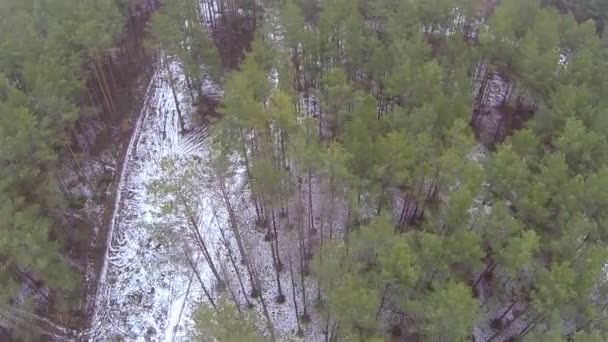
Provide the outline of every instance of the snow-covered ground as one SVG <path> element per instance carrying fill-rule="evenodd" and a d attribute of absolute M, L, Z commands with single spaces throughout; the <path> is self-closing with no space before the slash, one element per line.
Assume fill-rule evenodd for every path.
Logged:
<path fill-rule="evenodd" d="M 162 158 L 185 151 L 196 149 L 196 144 L 201 142 L 203 134 L 198 129 L 184 135 L 179 133 L 180 126 L 166 73 L 159 69 L 150 81 L 140 116 L 135 126 L 121 173 L 108 235 L 108 248 L 101 273 L 95 303 L 95 310 L 90 331 L 86 332 L 83 337 L 90 340 L 108 340 L 114 337 L 122 337 L 128 340 L 158 340 L 169 328 L 167 320 L 169 309 L 185 298 L 190 277 L 177 269 L 164 257 L 162 248 L 155 248 L 154 242 L 146 223 L 150 218 L 146 187 L 147 182 L 158 172 L 159 162 Z M 181 103 L 188 103 L 182 94 Z M 174 72 L 179 69 L 173 65 Z"/>
<path fill-rule="evenodd" d="M 95 308 L 91 328 L 80 336 L 84 340 L 103 341 L 119 338 L 129 341 L 188 341 L 192 321 L 191 314 L 198 303 L 206 301 L 200 282 L 173 246 L 162 242 L 151 227 L 161 225 L 176 227 L 180 225 L 172 215 L 160 215 L 148 186 L 162 175 L 161 160 L 168 159 L 187 161 L 198 160 L 203 166 L 209 159 L 208 150 L 212 128 L 203 127 L 194 121 L 189 95 L 183 91 L 178 96 L 186 122 L 187 132 L 182 133 L 166 72 L 159 68 L 151 80 L 143 107 L 133 133 L 121 172 L 108 237 L 108 248 L 95 301 Z M 237 218 L 242 228 L 245 242 L 259 275 L 265 300 L 268 306 L 278 340 L 295 339 L 297 327 L 289 268 L 289 258 L 292 253 L 296 278 L 299 272 L 297 229 L 290 229 L 286 219 L 279 219 L 279 254 L 285 267 L 279 278 L 287 301 L 279 305 L 275 300 L 278 293 L 269 242 L 263 241 L 264 233 L 255 227 L 255 211 L 240 169 L 228 184 L 230 197 L 236 208 Z M 228 216 L 212 183 L 201 182 L 194 185 L 200 187 L 201 198 L 196 209 L 199 214 L 199 227 L 205 241 L 214 252 L 216 266 L 221 267 L 225 273 L 226 281 L 241 303 L 245 305 L 245 298 L 238 284 L 235 271 L 228 259 L 226 248 L 219 241 L 219 229 L 225 229 L 234 254 L 238 252 L 229 227 Z M 317 287 L 315 280 L 310 276 L 305 279 L 306 300 L 311 322 L 302 325 L 306 341 L 322 341 L 322 318 L 314 309 Z M 194 255 L 199 273 L 213 297 L 220 296 L 214 288 L 215 278 L 201 255 Z M 324 199 L 319 194 L 319 184 L 314 184 L 314 199 L 317 221 L 323 215 Z M 178 65 L 173 64 L 170 69 L 180 89 L 185 90 L 185 81 Z M 254 310 L 259 318 L 261 331 L 265 329 L 260 299 L 253 299 Z M 296 282 L 297 305 L 301 315 L 303 311 L 303 290 L 298 278 Z M 249 292 L 247 273 L 244 267 L 238 262 L 239 271 Z M 217 95 L 219 90 L 209 83 L 207 91 Z M 316 241 L 308 241 L 312 246 Z"/>

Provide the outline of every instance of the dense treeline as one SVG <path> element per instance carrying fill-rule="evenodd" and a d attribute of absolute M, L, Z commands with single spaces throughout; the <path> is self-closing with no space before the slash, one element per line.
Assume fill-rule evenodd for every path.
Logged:
<path fill-rule="evenodd" d="M 275 339 L 273 323 L 266 309 L 267 298 L 260 297 L 258 276 L 251 264 L 254 256 L 240 241 L 241 229 L 230 196 L 226 196 L 226 181 L 238 169 L 244 168 L 258 225 L 264 232 L 273 260 L 279 304 L 287 301 L 301 318 L 296 331 L 306 334 L 302 327 L 314 305 L 325 316 L 325 340 L 381 340 L 389 334 L 407 340 L 466 340 L 474 336 L 480 340 L 539 339 L 550 335 L 553 340 L 603 340 L 607 338 L 606 225 L 608 221 L 608 174 L 607 135 L 608 51 L 602 37 L 607 10 L 604 2 L 504 0 L 499 3 L 471 0 L 409 1 L 286 0 L 264 2 L 264 23 L 257 26 L 257 36 L 238 69 L 226 76 L 212 170 L 229 216 L 229 226 L 239 245 L 236 252 L 248 271 L 241 275 L 234 264 L 240 285 L 261 302 L 269 337 Z M 227 331 L 254 340 L 250 316 L 235 303 L 216 300 L 206 291 L 212 309 L 201 308 L 196 318 L 199 334 L 229 340 Z M 500 114 L 487 145 L 490 151 L 479 156 L 475 137 L 485 133 L 476 122 L 493 111 Z M 299 232 L 294 253 L 286 254 L 279 236 L 295 228 Z M 187 71 L 194 48 L 171 47 Z M 195 33 L 183 31 L 162 45 L 166 50 L 171 42 L 193 42 Z M 316 293 L 305 293 L 304 279 L 312 272 L 319 284 Z M 282 288 L 280 275 L 289 266 L 294 295 Z M 193 214 L 185 199 L 176 210 L 187 216 Z M 197 170 L 187 170 L 187 176 L 197 178 Z M 158 20 L 157 33 L 167 32 Z M 226 280 L 217 272 L 218 285 Z M 198 73 L 190 75 L 196 85 Z"/>
<path fill-rule="evenodd" d="M 158 65 L 168 75 L 183 131 L 185 121 L 173 72 L 183 72 L 192 104 L 199 102 L 205 77 L 224 84 L 212 160 L 204 168 L 165 164 L 168 176 L 150 187 L 170 201 L 161 207 L 174 212 L 187 223 L 173 234 L 185 262 L 196 272 L 194 252 L 208 264 L 222 297 L 231 295 L 233 303 L 209 290 L 197 273 L 209 307 L 201 307 L 194 316 L 197 335 L 225 340 L 276 339 L 274 324 L 267 307 L 270 300 L 295 307 L 298 334 L 304 334 L 313 309 L 323 315 L 325 340 L 383 340 L 387 335 L 409 340 L 466 340 L 472 336 L 485 341 L 514 339 L 607 340 L 608 286 L 605 273 L 608 212 L 608 101 L 608 49 L 605 35 L 607 1 L 475 0 L 267 0 L 174 0 L 166 2 L 150 21 L 151 44 L 161 51 Z M 26 303 L 17 294 L 25 277 L 52 291 L 54 300 L 76 295 L 78 280 L 61 255 L 65 230 L 54 218 L 68 202 L 59 182 L 64 154 L 79 168 L 73 145 L 79 120 L 97 114 L 102 121 L 120 117 L 111 84 L 115 83 L 108 50 L 123 39 L 125 16 L 133 15 L 134 1 L 13 0 L 0 3 L 0 30 L 4 32 L 0 52 L 0 208 L 3 220 L 0 226 L 2 305 Z M 252 249 L 242 237 L 244 228 L 228 186 L 236 171 L 243 169 L 256 219 L 272 259 L 277 298 L 265 298 Z M 199 196 L 189 184 L 211 178 L 228 218 L 229 237 L 220 232 L 231 265 L 218 265 L 196 219 Z M 260 302 L 265 321 L 264 337 L 247 309 Z M 228 284 L 228 267 L 235 275 L 246 303 L 241 302 Z M 253 43 L 230 36 L 256 31 Z M 312 276 L 318 285 L 311 294 L 304 282 Z M 292 289 L 283 288 L 282 280 L 288 271 Z M 489 150 L 479 156 L 477 137 Z M 282 238 L 295 230 L 296 242 Z M 238 65 L 238 69 L 226 74 L 223 70 Z M 234 52 L 247 47 L 245 56 Z"/>
<path fill-rule="evenodd" d="M 0 45 L 0 208 L 2 219 L 0 226 L 0 286 L 2 290 L 0 308 L 5 324 L 13 320 L 8 304 L 31 310 L 29 295 L 62 306 L 68 301 L 75 303 L 79 296 L 79 275 L 72 269 L 64 256 L 67 241 L 75 236 L 91 234 L 76 231 L 59 218 L 72 199 L 73 189 L 62 188 L 63 169 L 75 169 L 83 177 L 79 180 L 86 184 L 78 158 L 77 136 L 79 132 L 78 121 L 96 116 L 104 124 L 114 123 L 121 118 L 114 96 L 117 84 L 111 63 L 110 47 L 120 46 L 132 50 L 124 52 L 135 56 L 139 53 L 134 46 L 121 45 L 126 39 L 125 24 L 136 8 L 141 10 L 155 1 L 35 0 L 11 0 L 0 3 L 0 29 L 3 33 Z"/>

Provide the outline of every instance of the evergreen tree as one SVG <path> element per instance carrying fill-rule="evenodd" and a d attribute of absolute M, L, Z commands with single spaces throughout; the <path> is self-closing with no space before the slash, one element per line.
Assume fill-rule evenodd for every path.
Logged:
<path fill-rule="evenodd" d="M 32 303 L 28 295 L 14 297 L 25 282 L 36 285 L 31 294 L 50 304 L 49 310 L 64 309 L 78 301 L 78 275 L 67 263 L 65 257 L 68 242 L 81 233 L 61 220 L 70 199 L 67 191 L 61 191 L 58 180 L 65 176 L 62 172 L 63 165 L 59 161 L 64 155 L 71 156 L 72 166 L 82 173 L 73 149 L 72 139 L 78 130 L 77 121 L 95 112 L 81 100 L 87 92 L 85 80 L 101 81 L 111 73 L 100 69 L 99 60 L 114 43 L 124 20 L 114 2 L 82 1 L 11 1 L 0 3 L 0 30 L 4 31 L 0 52 L 0 137 L 2 143 L 0 162 L 0 205 L 3 221 L 0 231 L 1 286 L 3 286 L 2 305 L 10 304 L 29 310 L 38 309 L 21 304 Z M 111 114 L 115 108 L 111 92 L 106 83 L 103 90 L 105 95 L 104 109 Z"/>
<path fill-rule="evenodd" d="M 256 319 L 252 312 L 240 312 L 235 305 L 227 300 L 222 298 L 216 307 L 207 306 L 203 304 L 199 305 L 193 315 L 194 325 L 194 334 L 193 338 L 198 341 L 202 341 L 213 340 L 230 342 L 249 341 L 266 341 L 263 335 L 260 334 L 256 327 Z"/>

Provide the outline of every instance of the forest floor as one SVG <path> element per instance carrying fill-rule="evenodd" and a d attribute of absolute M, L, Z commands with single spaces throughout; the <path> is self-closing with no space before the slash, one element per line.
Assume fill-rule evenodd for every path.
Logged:
<path fill-rule="evenodd" d="M 119 177 L 113 211 L 108 228 L 107 249 L 98 284 L 98 288 L 94 302 L 94 312 L 90 331 L 84 332 L 80 338 L 91 340 L 106 340 L 120 336 L 129 340 L 159 334 L 164 325 L 166 309 L 154 303 L 168 302 L 172 294 L 171 288 L 176 286 L 168 281 L 177 278 L 170 275 L 171 268 L 166 261 L 160 260 L 152 243 L 152 238 L 144 224 L 148 209 L 146 205 L 146 182 L 157 170 L 159 159 L 173 153 L 181 141 L 179 133 L 179 125 L 167 77 L 164 73 L 157 70 L 151 79 L 146 91 L 145 100 L 133 131 Z"/>
<path fill-rule="evenodd" d="M 46 289 L 37 289 L 37 285 L 24 283 L 21 290 L 25 293 L 32 292 L 37 303 L 35 322 L 41 332 L 57 340 L 64 341 L 74 337 L 79 331 L 86 327 L 94 309 L 93 298 L 97 290 L 98 279 L 105 255 L 108 224 L 113 208 L 118 179 L 123 159 L 132 135 L 132 124 L 139 116 L 139 111 L 132 109 L 141 107 L 152 72 L 150 58 L 143 57 L 137 61 L 141 64 L 136 67 L 117 57 L 117 70 L 131 69 L 119 82 L 113 97 L 115 101 L 116 109 L 113 113 L 101 110 L 96 114 L 85 117 L 78 121 L 72 135 L 69 148 L 60 154 L 62 169 L 57 180 L 66 202 L 56 214 L 56 219 L 60 222 L 58 226 L 65 242 L 63 253 L 65 259 L 82 280 L 78 302 L 73 303 L 68 309 L 59 307 L 36 293 Z"/>
<path fill-rule="evenodd" d="M 80 336 L 84 340 L 109 340 L 113 338 L 122 338 L 129 341 L 189 341 L 192 324 L 192 314 L 197 305 L 206 300 L 198 279 L 177 251 L 159 237 L 154 226 L 179 226 L 174 217 L 161 216 L 154 206 L 147 186 L 162 174 L 161 161 L 167 159 L 208 162 L 214 127 L 198 122 L 197 108 L 192 106 L 180 68 L 172 64 L 172 74 L 181 91 L 178 96 L 186 122 L 186 132 L 180 132 L 180 124 L 167 75 L 163 70 L 157 70 L 150 81 L 142 109 L 132 134 L 120 175 L 108 237 L 108 246 L 94 304 L 95 308 L 91 328 Z M 264 231 L 256 226 L 256 217 L 244 170 L 239 168 L 228 181 L 229 196 L 235 207 L 246 245 L 261 281 L 263 294 L 279 341 L 290 340 L 323 341 L 325 319 L 316 308 L 318 284 L 314 277 L 306 276 L 303 284 L 298 278 L 293 285 L 289 270 L 290 258 L 297 278 L 301 270 L 298 229 L 292 222 L 301 222 L 303 231 L 307 231 L 309 224 L 307 218 L 299 219 L 298 215 L 307 216 L 307 188 L 306 177 L 302 177 L 301 189 L 289 202 L 289 216 L 277 215 L 279 252 L 284 268 L 280 275 L 282 291 L 286 298 L 284 304 L 277 303 L 277 283 L 270 246 L 264 239 Z M 214 253 L 214 262 L 220 266 L 222 275 L 243 309 L 247 301 L 237 282 L 236 272 L 240 273 L 249 291 L 246 268 L 239 263 L 236 271 L 229 262 L 227 250 L 220 240 L 220 229 L 230 232 L 228 217 L 214 182 L 201 182 L 200 190 L 199 226 L 204 239 Z M 330 206 L 326 186 L 313 177 L 312 188 L 313 215 L 317 232 L 311 235 L 305 234 L 305 244 L 311 252 L 318 248 L 323 232 L 326 239 L 329 224 L 333 224 L 335 236 L 339 236 L 341 227 L 345 227 L 346 215 L 345 205 L 337 201 L 333 214 L 329 212 Z M 215 299 L 219 294 L 213 274 L 200 255 L 195 255 L 197 271 Z M 298 337 L 292 286 L 294 286 L 299 314 L 303 314 L 305 300 L 310 322 L 301 324 L 305 337 Z M 490 326 L 482 325 L 475 328 L 475 337 L 482 341 L 493 334 Z M 495 317 L 505 309 L 500 303 L 493 303 L 484 309 L 484 315 Z M 259 299 L 253 299 L 255 313 L 261 330 L 266 328 Z M 487 150 L 480 143 L 469 158 L 482 162 Z M 221 92 L 216 85 L 210 83 L 203 89 L 206 96 L 218 98 Z M 228 233 L 232 252 L 238 254 L 232 234 Z M 496 86 L 498 93 L 505 86 Z M 513 327 L 521 325 L 519 320 Z M 482 300 L 486 291 L 482 290 Z"/>
<path fill-rule="evenodd" d="M 180 124 L 167 73 L 161 68 L 157 68 L 148 85 L 142 108 L 134 127 L 121 169 L 108 230 L 107 247 L 96 294 L 92 303 L 94 310 L 91 327 L 80 335 L 81 339 L 94 341 L 120 338 L 130 341 L 190 341 L 189 332 L 192 326 L 192 313 L 199 303 L 206 302 L 199 280 L 177 251 L 159 237 L 154 227 L 178 225 L 174 217 L 161 217 L 153 204 L 148 185 L 162 174 L 161 161 L 167 159 L 210 161 L 209 150 L 213 136 L 213 126 L 198 122 L 197 108 L 192 106 L 180 68 L 175 63 L 170 69 L 180 90 L 178 97 L 186 122 L 186 131 L 180 132 Z M 288 202 L 291 216 L 278 218 L 278 235 L 279 255 L 285 267 L 279 277 L 286 302 L 277 304 L 278 289 L 270 243 L 264 240 L 264 230 L 256 227 L 256 217 L 244 170 L 238 170 L 229 182 L 229 196 L 235 207 L 246 245 L 261 281 L 263 294 L 279 341 L 289 340 L 322 341 L 326 320 L 315 307 L 318 287 L 315 278 L 307 275 L 303 284 L 298 278 L 293 285 L 289 270 L 290 258 L 297 278 L 301 270 L 298 228 L 289 222 L 301 222 L 303 231 L 307 231 L 309 224 L 308 219 L 297 219 L 298 215 L 306 216 L 307 196 L 306 176 L 302 181 L 302 191 Z M 244 308 L 246 299 L 237 282 L 236 272 L 240 273 L 248 290 L 247 273 L 244 266 L 239 263 L 236 271 L 230 264 L 226 248 L 220 241 L 220 230 L 230 231 L 228 217 L 216 188 L 209 182 L 200 186 L 199 226 L 204 239 L 214 253 L 214 261 L 220 267 L 227 284 Z M 335 227 L 335 235 L 340 236 L 339 227 L 345 227 L 346 212 L 344 203 L 336 203 L 333 213 L 328 210 L 330 206 L 326 186 L 313 177 L 312 188 L 313 215 L 317 233 L 305 236 L 307 249 L 314 251 L 319 245 L 323 231 L 326 238 L 329 224 Z M 215 299 L 219 295 L 213 274 L 201 255 L 194 255 L 198 272 Z M 294 304 L 298 306 L 300 316 L 304 311 L 304 300 L 310 317 L 308 324 L 302 323 L 304 337 L 297 337 L 297 319 Z M 252 299 L 261 330 L 266 328 L 259 299 Z M 204 88 L 204 95 L 217 98 L 221 92 L 216 85 L 209 83 Z M 491 83 L 491 94 L 501 94 L 506 86 L 501 79 Z M 488 336 L 492 331 L 486 326 L 476 328 L 476 336 Z M 484 118 L 483 125 L 494 127 L 498 119 L 494 116 Z M 229 232 L 231 250 L 237 255 L 236 243 Z M 481 148 L 471 158 L 482 158 L 486 151 Z M 487 310 L 488 314 L 500 312 L 501 306 Z M 273 33 L 272 40 L 281 40 L 280 36 Z M 292 295 L 292 285 L 296 292 L 295 304 Z M 306 101 L 302 107 L 311 105 Z"/>
<path fill-rule="evenodd" d="M 108 246 L 94 302 L 94 312 L 91 327 L 79 337 L 83 340 L 107 340 L 117 337 L 132 341 L 187 341 L 193 309 L 204 299 L 202 290 L 192 271 L 169 246 L 162 243 L 152 227 L 167 219 L 155 215 L 147 185 L 160 174 L 160 160 L 170 158 L 208 160 L 208 146 L 213 129 L 195 121 L 196 108 L 188 105 L 191 101 L 185 91 L 178 95 L 186 121 L 186 133 L 181 131 L 166 72 L 157 69 L 150 82 L 143 107 L 133 131 L 121 172 L 108 234 Z M 296 338 L 297 326 L 292 295 L 292 285 L 289 270 L 289 258 L 293 259 L 295 274 L 299 274 L 299 255 L 289 255 L 298 249 L 297 229 L 293 229 L 286 218 L 279 219 L 279 254 L 285 266 L 280 275 L 282 290 L 287 300 L 282 305 L 275 301 L 278 295 L 269 242 L 264 241 L 264 233 L 255 227 L 255 212 L 241 171 L 232 180 L 229 188 L 232 201 L 236 204 L 247 246 L 255 260 L 255 265 L 260 277 L 264 297 L 280 340 Z M 209 185 L 201 190 L 203 206 L 200 210 L 200 225 L 204 238 L 214 251 L 217 264 L 222 266 L 228 284 L 244 308 L 245 298 L 237 283 L 235 270 L 229 265 L 226 248 L 219 242 L 219 229 L 228 228 L 228 218 L 218 198 L 216 189 Z M 313 277 L 307 276 L 303 290 L 299 279 L 296 280 L 296 299 L 301 315 L 303 311 L 305 292 L 310 322 L 303 326 L 306 341 L 322 340 L 322 319 L 314 310 L 317 287 Z M 208 266 L 198 261 L 197 268 L 207 286 L 213 289 L 212 296 L 217 297 L 213 276 Z M 316 183 L 313 187 L 314 205 L 320 213 L 315 217 L 320 225 L 321 208 L 328 207 L 319 196 L 319 187 Z M 172 65 L 172 73 L 181 89 L 185 89 L 185 81 L 177 65 Z M 265 324 L 262 319 L 260 299 L 253 302 L 261 328 Z M 212 84 L 205 86 L 205 94 L 216 97 L 220 91 Z M 244 267 L 239 263 L 239 271 L 244 278 L 246 274 Z M 231 240 L 232 250 L 236 251 L 235 241 Z M 307 241 L 311 247 L 316 241 Z M 296 206 L 296 199 L 290 206 Z M 193 258 L 203 260 L 198 255 Z"/>
<path fill-rule="evenodd" d="M 180 225 L 171 217 L 160 217 L 152 204 L 148 185 L 161 174 L 160 160 L 170 159 L 207 161 L 214 128 L 198 121 L 197 108 L 190 105 L 190 98 L 186 91 L 186 82 L 178 65 L 174 64 L 170 70 L 180 90 L 178 97 L 186 123 L 186 132 L 180 132 L 180 125 L 167 73 L 158 67 L 148 85 L 143 104 L 132 133 L 121 168 L 108 230 L 107 248 L 96 294 L 91 301 L 94 310 L 90 328 L 79 336 L 81 340 L 108 340 L 116 338 L 132 341 L 189 341 L 193 311 L 199 303 L 206 301 L 200 283 L 192 270 L 175 251 L 158 236 L 154 227 L 161 225 Z M 264 240 L 264 232 L 255 226 L 255 210 L 245 181 L 244 170 L 238 170 L 229 183 L 230 197 L 236 208 L 237 219 L 243 228 L 244 241 L 260 279 L 263 296 L 268 308 L 278 340 L 323 341 L 324 318 L 315 311 L 317 285 L 312 276 L 306 276 L 303 286 L 298 276 L 300 272 L 300 258 L 294 251 L 298 251 L 298 233 L 286 217 L 278 218 L 279 255 L 284 265 L 280 280 L 286 301 L 281 304 L 277 303 L 278 290 L 270 244 Z M 246 268 L 238 262 L 237 271 L 229 264 L 227 249 L 220 241 L 219 229 L 229 230 L 228 216 L 213 185 L 209 183 L 199 189 L 202 197 L 199 220 L 202 235 L 214 253 L 215 264 L 220 266 L 226 282 L 244 309 L 247 299 L 237 283 L 236 271 L 246 280 Z M 214 298 L 219 296 L 213 274 L 201 255 L 194 255 L 198 272 Z M 326 221 L 327 196 L 321 196 L 321 186 L 313 181 L 313 197 L 316 225 Z M 292 285 L 296 291 L 296 302 L 301 316 L 304 312 L 304 300 L 310 321 L 302 326 L 304 337 L 297 337 L 297 321 L 292 293 Z M 266 328 L 259 299 L 251 299 L 261 329 Z M 218 98 L 221 92 L 215 84 L 207 84 L 203 91 L 205 97 Z M 300 199 L 294 198 L 290 201 L 290 212 L 295 213 Z M 289 268 L 290 258 L 294 266 L 294 273 L 298 279 L 292 284 Z M 305 242 L 313 249 L 318 243 L 318 234 Z M 233 252 L 237 251 L 235 239 L 229 234 L 229 243 Z M 335 220 L 345 220 L 345 215 L 336 210 Z M 305 218 L 302 224 L 309 225 Z"/>
<path fill-rule="evenodd" d="M 82 340 L 109 340 L 113 338 L 122 338 L 129 341 L 190 341 L 193 311 L 199 303 L 207 301 L 197 278 L 192 270 L 169 244 L 165 244 L 153 227 L 179 225 L 172 217 L 161 217 L 151 202 L 151 195 L 147 186 L 162 174 L 161 161 L 165 159 L 198 161 L 204 164 L 210 160 L 209 152 L 214 128 L 198 121 L 197 108 L 192 105 L 180 67 L 172 64 L 172 74 L 181 91 L 178 96 L 186 122 L 186 132 L 180 132 L 180 125 L 167 74 L 161 69 L 156 70 L 147 89 L 143 106 L 133 130 L 121 171 L 108 236 L 108 246 L 94 304 L 95 308 L 91 328 L 80 336 Z M 298 219 L 298 215 L 307 216 L 307 177 L 302 177 L 301 189 L 289 202 L 289 217 L 277 216 L 279 252 L 284 268 L 280 275 L 282 291 L 286 298 L 284 304 L 277 303 L 278 290 L 270 243 L 264 240 L 264 231 L 256 226 L 256 217 L 244 170 L 240 168 L 229 180 L 229 196 L 235 207 L 246 245 L 261 281 L 263 294 L 279 341 L 290 340 L 323 341 L 325 319 L 316 308 L 318 285 L 313 276 L 306 276 L 303 287 L 299 278 L 293 285 L 289 270 L 289 260 L 293 262 L 296 278 L 301 272 L 298 229 L 292 222 L 301 222 L 303 231 L 307 231 L 309 224 L 308 219 Z M 247 271 L 239 262 L 237 271 L 230 265 L 226 248 L 220 241 L 220 229 L 230 233 L 228 216 L 213 181 L 200 184 L 201 208 L 196 208 L 202 235 L 214 254 L 214 262 L 220 266 L 222 275 L 243 309 L 247 301 L 237 282 L 236 272 L 240 273 L 248 291 Z M 325 185 L 313 176 L 312 189 L 313 214 L 317 233 L 305 236 L 305 244 L 311 252 L 318 248 L 323 231 L 326 239 L 329 224 L 333 224 L 337 237 L 345 224 L 346 212 L 344 203 L 337 202 L 332 216 L 328 209 L 330 205 Z M 194 255 L 198 272 L 214 298 L 218 298 L 219 294 L 213 274 L 201 255 Z M 292 286 L 294 286 L 299 314 L 303 314 L 305 300 L 310 322 L 305 324 L 301 320 L 304 337 L 298 337 Z M 501 79 L 491 82 L 490 103 L 498 105 L 505 86 Z M 495 317 L 504 311 L 504 304 L 492 303 L 482 310 L 484 316 Z M 493 334 L 492 328 L 485 324 L 475 327 L 476 340 L 485 340 Z M 259 299 L 252 299 L 260 330 L 266 329 Z M 217 99 L 221 92 L 216 85 L 209 83 L 204 88 L 204 95 Z M 469 158 L 482 162 L 487 151 L 480 143 Z M 238 254 L 232 234 L 228 233 L 232 252 Z M 509 333 L 497 336 L 496 341 L 506 339 Z M 524 321 L 516 321 L 511 330 L 518 328 Z M 487 292 L 482 286 L 481 293 L 483 299 Z"/>

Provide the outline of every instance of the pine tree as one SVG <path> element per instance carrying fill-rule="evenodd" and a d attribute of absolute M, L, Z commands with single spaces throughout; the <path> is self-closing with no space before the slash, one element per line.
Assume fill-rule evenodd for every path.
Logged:
<path fill-rule="evenodd" d="M 198 341 L 214 340 L 231 342 L 244 341 L 264 341 L 266 340 L 258 331 L 256 327 L 256 320 L 254 316 L 251 312 L 239 312 L 234 304 L 222 298 L 216 307 L 210 307 L 203 305 L 198 306 L 193 316 L 194 324 L 194 334 L 193 338 Z"/>
<path fill-rule="evenodd" d="M 216 186 L 219 191 L 220 201 L 225 208 L 228 214 L 229 224 L 232 230 L 232 233 L 236 242 L 239 254 L 241 258 L 241 263 L 245 266 L 249 280 L 250 286 L 250 293 L 253 298 L 259 296 L 259 290 L 256 284 L 249 255 L 249 251 L 246 249 L 245 238 L 233 199 L 232 200 L 229 185 L 229 177 L 234 173 L 228 159 L 230 153 L 223 150 L 220 147 L 212 151 L 211 162 L 207 171 L 212 185 Z M 225 237 L 222 238 L 228 246 L 230 241 Z M 235 272 L 239 273 L 235 266 Z"/>
<path fill-rule="evenodd" d="M 468 287 L 461 283 L 449 282 L 431 293 L 420 301 L 413 304 L 415 308 L 414 310 L 423 321 L 420 325 L 419 331 L 425 338 L 434 339 L 449 339 L 457 341 L 464 341 L 470 339 L 472 324 L 474 322 L 477 308 L 477 303 L 472 297 Z"/>
<path fill-rule="evenodd" d="M 223 288 L 224 283 L 215 259 L 213 251 L 203 235 L 203 229 L 200 216 L 203 211 L 204 203 L 198 191 L 203 185 L 203 175 L 196 162 L 177 159 L 165 159 L 160 162 L 162 170 L 157 179 L 151 181 L 148 186 L 153 197 L 151 199 L 161 216 L 172 214 L 182 219 L 182 225 L 177 227 L 181 232 L 176 236 L 182 244 L 186 244 L 188 240 L 199 250 L 215 278 L 218 288 Z"/>
<path fill-rule="evenodd" d="M 193 104 L 199 101 L 204 76 L 223 82 L 222 62 L 213 40 L 224 45 L 228 39 L 217 33 L 221 30 L 257 30 L 238 68 L 226 76 L 214 138 L 217 146 L 208 175 L 228 216 L 228 229 L 220 231 L 230 264 L 240 275 L 230 239 L 234 238 L 253 293 L 258 293 L 272 340 L 276 339 L 252 252 L 246 248 L 238 204 L 231 195 L 231 171 L 244 167 L 250 199 L 271 250 L 279 295 L 284 299 L 280 273 L 288 236 L 297 236 L 299 267 L 291 273 L 294 306 L 300 285 L 303 317 L 312 312 L 304 284 L 311 257 L 327 340 L 376 340 L 391 333 L 431 340 L 467 340 L 475 326 L 493 339 L 601 339 L 605 334 L 608 287 L 603 276 L 606 253 L 608 195 L 606 94 L 608 90 L 605 35 L 606 1 L 551 1 L 506 0 L 496 3 L 473 0 L 271 1 L 207 1 L 205 11 L 193 0 L 165 2 L 150 20 L 151 47 L 162 50 L 160 67 L 168 78 L 181 123 L 185 129 L 176 67 L 181 67 Z M 0 180 L 0 207 L 4 220 L 0 233 L 0 284 L 7 290 L 2 299 L 9 303 L 26 275 L 53 289 L 56 300 L 76 289 L 75 281 L 61 256 L 69 227 L 61 227 L 53 217 L 65 204 L 60 171 L 64 153 L 84 182 L 86 170 L 75 142 L 79 120 L 94 112 L 80 103 L 99 103 L 101 118 L 109 122 L 121 113 L 109 49 L 114 46 L 130 1 L 109 2 L 68 0 L 10 1 L 0 3 L 0 31 L 5 32 L 0 51 Z M 164 161 L 165 172 L 151 187 L 158 197 L 155 204 L 162 215 L 179 217 L 180 224 L 155 227 L 176 242 L 176 254 L 196 273 L 198 260 L 206 260 L 220 284 L 228 271 L 214 259 L 199 228 L 200 195 L 194 191 L 204 181 L 200 167 Z M 259 339 L 242 308 L 216 300 L 200 279 L 209 303 L 219 309 L 199 315 L 201 339 Z M 471 125 L 481 137 L 483 124 L 495 117 L 499 119 L 490 150 L 476 162 L 471 156 L 475 143 Z M 242 292 L 247 281 L 238 277 Z"/>
<path fill-rule="evenodd" d="M 0 139 L 3 147 L 0 161 L 1 185 L 0 206 L 4 220 L 0 232 L 0 258 L 4 261 L 0 272 L 1 286 L 5 289 L 2 298 L 4 304 L 10 303 L 19 310 L 25 309 L 26 313 L 37 308 L 23 304 L 31 303 L 29 295 L 21 296 L 22 301 L 15 297 L 24 282 L 37 285 L 32 294 L 50 304 L 48 310 L 64 309 L 78 301 L 78 276 L 65 260 L 66 249 L 79 233 L 61 221 L 71 195 L 60 187 L 63 165 L 58 161 L 65 155 L 71 155 L 71 162 L 77 173 L 82 175 L 81 167 L 73 150 L 75 144 L 71 141 L 77 130 L 76 122 L 93 112 L 79 101 L 86 92 L 85 80 L 97 78 L 90 66 L 115 43 L 114 39 L 120 31 L 123 18 L 114 2 L 78 1 L 43 1 L 31 2 L 7 1 L 0 4 L 0 16 L 6 19 L 0 23 L 0 29 L 5 32 L 0 53 Z M 113 108 L 112 93 L 104 84 L 108 112 Z M 109 76 L 109 70 L 96 79 Z M 33 333 L 39 328 L 30 327 Z M 31 322 L 35 327 L 40 322 Z M 24 325 L 30 324 L 26 318 Z"/>

